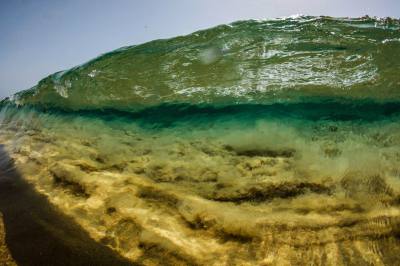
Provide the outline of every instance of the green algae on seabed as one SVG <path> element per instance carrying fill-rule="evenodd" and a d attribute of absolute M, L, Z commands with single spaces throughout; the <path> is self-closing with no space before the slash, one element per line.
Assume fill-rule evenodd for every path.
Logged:
<path fill-rule="evenodd" d="M 81 66 L 49 76 L 32 89 L 3 102 L 0 138 L 26 180 L 60 210 L 73 219 L 96 240 L 107 245 L 132 261 L 145 265 L 300 265 L 306 263 L 321 265 L 396 265 L 400 255 L 399 229 L 400 215 L 400 89 L 400 44 L 399 21 L 391 19 L 337 19 L 325 17 L 300 17 L 263 21 L 242 21 L 167 40 L 160 40 L 111 52 Z"/>

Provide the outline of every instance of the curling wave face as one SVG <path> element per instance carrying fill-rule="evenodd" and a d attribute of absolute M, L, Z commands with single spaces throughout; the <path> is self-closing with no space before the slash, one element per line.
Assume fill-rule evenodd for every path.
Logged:
<path fill-rule="evenodd" d="M 398 89 L 400 81 L 399 70 L 400 21 L 391 19 L 379 20 L 369 18 L 357 19 L 337 19 L 326 17 L 299 17 L 295 19 L 283 19 L 260 21 L 242 21 L 201 31 L 185 36 L 164 40 L 158 40 L 140 45 L 125 47 L 99 57 L 85 64 L 66 71 L 56 73 L 44 79 L 32 89 L 16 95 L 13 99 L 19 104 L 61 108 L 68 110 L 85 110 L 112 109 L 128 111 L 166 103 L 212 104 L 253 103 L 263 104 L 284 101 L 301 101 L 302 97 L 317 96 L 356 98 L 372 98 L 382 100 L 399 99 L 400 93 Z"/>
<path fill-rule="evenodd" d="M 399 261 L 400 185 L 400 118 L 399 83 L 400 25 L 397 20 L 353 19 L 336 19 L 324 17 L 300 17 L 276 20 L 236 22 L 180 37 L 119 49 L 73 69 L 51 75 L 29 91 L 22 92 L 2 103 L 0 137 L 24 177 L 62 211 L 71 216 L 98 241 L 107 245 L 134 262 L 145 265 L 300 265 L 306 263 L 321 265 L 395 265 Z"/>

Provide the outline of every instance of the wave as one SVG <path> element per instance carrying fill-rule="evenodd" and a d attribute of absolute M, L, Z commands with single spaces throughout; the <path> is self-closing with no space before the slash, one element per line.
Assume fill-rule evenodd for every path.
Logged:
<path fill-rule="evenodd" d="M 367 17 L 354 19 L 343 18 L 297 16 L 280 19 L 256 21 L 252 20 L 236 22 L 169 39 L 152 41 L 144 44 L 120 48 L 69 70 L 55 73 L 42 80 L 32 89 L 14 95 L 11 100 L 18 104 L 61 108 L 67 110 L 85 110 L 108 109 L 131 111 L 167 103 L 209 104 L 216 105 L 245 104 L 267 104 L 281 102 L 300 102 L 306 97 L 338 97 L 350 99 L 371 98 L 380 101 L 398 101 L 400 97 L 400 78 L 398 74 L 400 69 L 400 21 L 393 19 L 376 19 Z"/>
<path fill-rule="evenodd" d="M 344 265 L 398 265 L 400 250 L 399 230 L 400 220 L 400 75 L 400 21 L 392 19 L 293 16 L 274 20 L 241 21 L 166 40 L 160 40 L 116 50 L 75 68 L 50 75 L 33 88 L 15 95 L 0 103 L 0 140 L 24 180 L 88 233 L 92 239 L 107 246 L 137 265 L 302 265 L 306 263 Z"/>

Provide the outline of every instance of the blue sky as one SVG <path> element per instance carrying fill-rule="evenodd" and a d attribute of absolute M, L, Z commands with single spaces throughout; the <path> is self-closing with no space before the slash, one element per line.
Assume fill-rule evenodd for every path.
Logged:
<path fill-rule="evenodd" d="M 400 0 L 394 0 L 141 0 L 115 0 L 111 1 L 69 0 L 0 0 L 0 99 L 15 92 L 35 85 L 40 79 L 54 72 L 75 66 L 101 54 L 123 46 L 140 43 L 155 39 L 185 34 L 201 29 L 242 19 L 272 18 L 296 14 L 358 17 L 363 15 L 400 17 Z"/>

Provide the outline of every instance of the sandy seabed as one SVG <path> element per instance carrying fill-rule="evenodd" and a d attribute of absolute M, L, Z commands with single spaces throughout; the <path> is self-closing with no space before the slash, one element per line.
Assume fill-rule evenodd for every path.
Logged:
<path fill-rule="evenodd" d="M 93 239 L 110 247 L 131 261 L 144 265 L 300 265 L 305 263 L 316 265 L 396 265 L 400 258 L 399 224 L 400 220 L 400 129 L 397 121 L 377 121 L 369 123 L 260 119 L 246 127 L 234 120 L 218 121 L 194 125 L 190 121 L 163 128 L 149 129 L 134 123 L 125 123 L 90 117 L 55 116 L 32 112 L 2 123 L 0 138 L 19 170 L 38 192 L 46 195 L 51 202 L 85 229 Z"/>

